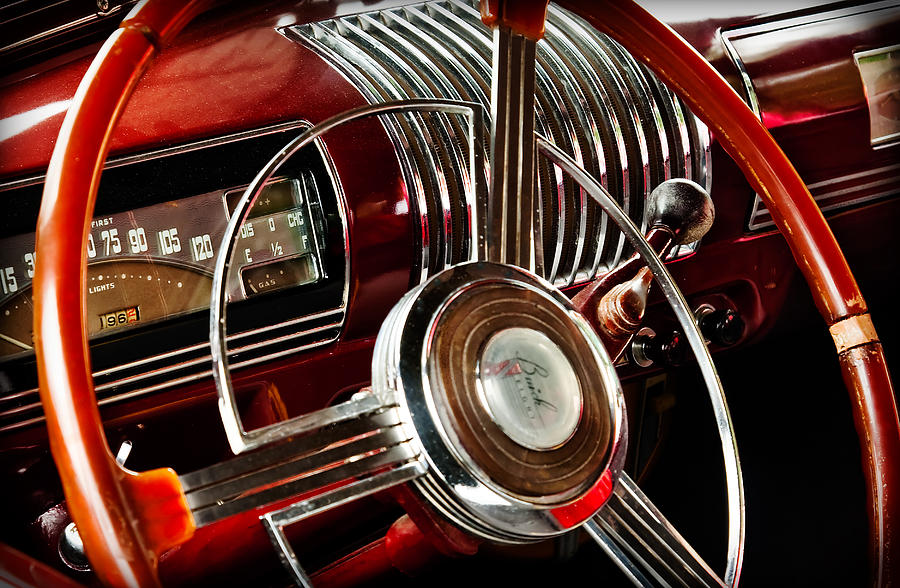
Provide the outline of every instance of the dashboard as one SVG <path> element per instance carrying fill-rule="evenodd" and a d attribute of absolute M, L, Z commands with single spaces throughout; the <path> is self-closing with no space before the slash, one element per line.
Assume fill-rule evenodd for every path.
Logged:
<path fill-rule="evenodd" d="M 135 442 L 134 469 L 167 465 L 189 472 L 229 455 L 216 409 L 209 340 L 209 309 L 215 261 L 236 206 L 255 176 L 283 147 L 305 130 L 350 108 L 409 98 L 458 100 L 490 111 L 491 37 L 472 2 L 449 0 L 431 3 L 271 3 L 219 7 L 198 18 L 146 72 L 113 136 L 85 246 L 87 320 L 94 383 L 113 452 L 122 441 Z M 490 127 L 485 119 L 474 134 L 459 115 L 416 111 L 340 125 L 287 159 L 239 223 L 226 280 L 228 356 L 246 426 L 259 427 L 347 399 L 370 384 L 375 337 L 392 306 L 410 289 L 474 255 L 471 202 L 487 189 Z M 552 4 L 536 55 L 535 132 L 573 156 L 645 231 L 645 202 L 656 185 L 675 177 L 690 178 L 711 192 L 717 221 L 703 240 L 678 247 L 667 261 L 692 307 L 735 312 L 744 326 L 736 339 L 711 344 L 724 362 L 811 327 L 813 311 L 791 257 L 768 212 L 705 124 L 644 65 L 574 14 Z M 838 237 L 865 292 L 886 346 L 897 345 L 898 318 L 892 293 L 896 222 L 900 220 L 900 53 L 895 40 L 900 11 L 890 1 L 857 5 L 798 6 L 763 15 L 735 6 L 708 14 L 667 14 L 668 22 L 717 68 L 755 111 L 792 159 Z M 0 12 L 0 19 L 23 24 L 0 54 L 7 57 L 0 80 L 0 452 L 11 492 L 0 539 L 88 582 L 54 553 L 66 517 L 58 512 L 63 499 L 47 446 L 33 347 L 31 283 L 36 263 L 34 234 L 46 168 L 62 116 L 102 37 L 128 6 L 116 6 L 68 32 L 48 38 L 26 27 L 45 12 Z M 537 158 L 535 218 L 540 219 L 541 243 L 532 270 L 571 297 L 634 253 L 587 194 L 545 157 Z M 662 417 L 650 416 L 648 390 L 680 367 L 661 361 L 647 371 L 626 358 L 620 367 L 637 441 L 632 459 L 644 469 L 664 442 Z M 163 575 L 182 584 L 209 578 L 190 567 L 205 541 L 220 553 L 203 555 L 203 561 L 229 571 L 265 557 L 269 542 L 258 528 L 236 557 L 227 520 L 172 556 Z M 367 502 L 343 515 L 369 534 L 397 515 L 396 510 Z M 359 542 L 328 538 L 310 557 L 315 565 L 350 552 Z M 676 328 L 654 291 L 645 323 L 661 335 Z M 325 518 L 293 533 L 295 542 L 315 536 L 333 520 Z"/>
<path fill-rule="evenodd" d="M 105 176 L 96 218 L 92 220 L 85 253 L 89 261 L 87 298 L 95 366 L 112 402 L 124 395 L 186 383 L 210 371 L 200 358 L 208 348 L 203 311 L 209 307 L 214 260 L 228 221 L 246 186 L 268 153 L 308 123 L 296 122 L 113 161 Z M 239 229 L 239 247 L 226 280 L 227 298 L 234 304 L 228 326 L 236 336 L 232 347 L 247 362 L 256 363 L 294 350 L 334 340 L 342 324 L 347 295 L 346 220 L 333 170 L 321 143 L 295 156 L 280 177 L 268 184 Z M 20 393 L 10 410 L 7 426 L 25 426 L 39 417 L 32 345 L 32 310 L 30 282 L 34 269 L 34 232 L 11 236 L 3 240 L 4 295 L 0 302 L 3 360 L 8 384 Z M 9 192 L 12 198 L 32 199 L 42 186 L 27 179 Z M 287 303 L 297 301 L 294 311 L 272 312 L 271 301 L 275 296 Z M 134 352 L 122 352 L 122 341 L 128 341 Z M 229 171 L 209 173 L 210 165 Z M 275 294 L 288 288 L 290 294 Z"/>

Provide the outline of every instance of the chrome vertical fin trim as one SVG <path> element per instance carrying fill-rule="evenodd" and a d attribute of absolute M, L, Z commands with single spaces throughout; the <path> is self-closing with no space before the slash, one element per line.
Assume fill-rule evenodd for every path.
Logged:
<path fill-rule="evenodd" d="M 670 167 L 706 186 L 709 136 L 680 101 L 662 90 L 657 80 L 615 44 L 578 17 L 558 7 L 549 6 L 546 38 L 536 46 L 534 131 L 572 155 L 606 187 L 639 225 L 643 220 L 643 202 L 657 181 L 671 176 Z M 444 0 L 371 12 L 314 25 L 288 26 L 286 35 L 311 47 L 360 89 L 368 102 L 398 99 L 400 95 L 460 99 L 489 106 L 492 63 L 490 31 L 482 23 L 474 0 Z M 469 185 L 455 144 L 461 131 L 452 119 L 435 116 L 433 121 L 420 121 L 419 132 L 409 123 L 385 125 L 400 158 L 408 163 L 401 166 L 416 216 L 418 261 L 410 281 L 417 284 L 446 266 L 472 258 L 471 234 L 452 187 Z M 614 266 L 629 252 L 625 238 L 593 202 L 548 160 L 538 157 L 535 161 L 533 220 L 534 240 L 544 244 L 533 251 L 534 263 L 543 265 L 542 276 L 558 286 L 581 284 Z M 486 144 L 478 152 L 486 165 L 489 148 Z M 489 178 L 487 167 L 478 170 L 478 181 Z M 429 159 L 417 145 L 427 145 L 434 155 Z M 490 120 L 486 120 L 481 136 L 488 137 Z M 431 215 L 431 225 L 428 210 L 441 210 L 442 216 Z M 448 190 L 440 190 L 442 177 Z M 442 244 L 446 234 L 451 246 Z M 366 73 L 374 67 L 379 75 Z"/>
<path fill-rule="evenodd" d="M 464 138 L 455 133 L 449 121 L 438 115 L 434 121 L 430 116 L 414 115 L 421 133 L 419 138 L 423 147 L 422 154 L 435 196 L 434 201 L 434 214 L 436 221 L 433 228 L 437 237 L 437 254 L 433 259 L 433 271 L 440 271 L 453 262 L 455 240 L 465 239 L 468 235 L 454 235 L 451 207 L 451 198 L 457 203 L 462 200 L 461 194 L 450 186 L 456 184 L 456 178 L 452 170 L 465 169 L 460 147 Z M 411 51 L 410 46 L 388 31 L 379 21 L 364 13 L 355 18 L 343 18 L 338 21 L 338 29 L 346 41 L 353 43 L 365 51 L 382 76 L 394 82 L 395 90 L 392 99 L 399 99 L 440 95 L 449 99 L 458 99 L 458 93 L 446 93 L 446 89 L 436 93 L 424 80 L 425 72 L 419 72 L 401 56 L 402 51 Z M 448 166 L 443 160 L 444 155 L 452 158 Z"/>
<path fill-rule="evenodd" d="M 411 213 L 417 217 L 418 232 L 414 234 L 414 241 L 419 248 L 419 254 L 414 257 L 413 274 L 422 279 L 428 276 L 430 254 L 430 237 L 432 229 L 430 224 L 422 181 L 412 154 L 413 145 L 409 142 L 420 137 L 412 128 L 405 132 L 400 131 L 401 121 L 390 118 L 382 118 L 381 123 L 394 146 L 403 175 L 406 179 L 407 191 L 410 195 Z M 356 67 L 347 57 L 348 52 L 352 56 L 352 47 L 332 38 L 332 31 L 318 22 L 302 27 L 288 27 L 280 30 L 287 38 L 303 44 L 328 61 L 360 91 L 370 104 L 392 99 L 381 86 L 381 80 Z"/>

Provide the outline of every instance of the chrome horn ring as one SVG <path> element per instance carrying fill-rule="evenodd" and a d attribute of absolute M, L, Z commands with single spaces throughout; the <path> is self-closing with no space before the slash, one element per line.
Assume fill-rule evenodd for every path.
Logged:
<path fill-rule="evenodd" d="M 429 472 L 413 484 L 436 510 L 470 533 L 493 541 L 519 543 L 561 535 L 589 519 L 608 498 L 623 464 L 626 430 L 622 390 L 612 362 L 596 334 L 563 294 L 533 274 L 515 267 L 486 262 L 472 262 L 449 268 L 408 293 L 394 308 L 380 331 L 373 359 L 373 389 L 378 395 L 395 396 L 409 435 L 418 445 Z M 561 401 L 571 404 L 560 420 L 562 432 L 553 427 L 538 449 L 523 438 L 522 431 L 510 434 L 508 426 L 539 427 L 547 412 L 559 414 Z M 501 394 L 513 410 L 499 416 L 485 396 L 484 376 L 503 381 Z M 547 388 L 562 381 L 577 384 L 565 390 Z M 539 362 L 555 361 L 556 372 Z M 502 361 L 484 365 L 499 353 Z M 531 339 L 517 336 L 529 332 Z"/>

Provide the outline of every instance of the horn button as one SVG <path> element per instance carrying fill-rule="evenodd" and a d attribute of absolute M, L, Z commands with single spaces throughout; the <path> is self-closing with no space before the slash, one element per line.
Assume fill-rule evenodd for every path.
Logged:
<path fill-rule="evenodd" d="M 526 448 L 542 451 L 557 449 L 574 435 L 580 420 L 583 403 L 581 388 L 573 368 L 559 347 L 543 332 L 529 328 L 511 327 L 494 333 L 485 345 L 479 359 L 476 382 L 482 404 L 495 424 L 512 440 Z"/>
<path fill-rule="evenodd" d="M 614 367 L 596 334 L 559 291 L 522 269 L 479 261 L 450 268 L 409 292 L 390 314 L 379 335 L 373 362 L 373 390 L 394 396 L 412 439 L 418 441 L 430 472 L 413 484 L 438 511 L 470 531 L 492 539 L 514 542 L 557 535 L 592 515 L 604 503 L 624 456 L 624 404 Z"/>

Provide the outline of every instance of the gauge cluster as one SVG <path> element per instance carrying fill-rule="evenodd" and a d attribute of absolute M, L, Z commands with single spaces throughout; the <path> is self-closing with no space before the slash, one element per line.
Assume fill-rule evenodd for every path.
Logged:
<path fill-rule="evenodd" d="M 85 293 L 87 322 L 97 394 L 106 403 L 200 379 L 209 375 L 208 310 L 216 258 L 230 219 L 246 187 L 276 151 L 309 126 L 298 121 L 113 160 L 104 171 L 84 252 L 87 262 Z M 297 152 L 283 165 L 281 175 L 269 181 L 239 227 L 225 287 L 229 304 L 227 329 L 232 365 L 237 368 L 335 341 L 342 328 L 346 309 L 349 266 L 346 216 L 340 186 L 323 141 Z M 0 186 L 0 198 L 21 203 L 0 219 L 0 389 L 20 390 L 14 399 L 0 399 L 0 431 L 40 421 L 33 347 L 33 308 L 31 284 L 36 264 L 34 228 L 42 190 L 42 178 L 28 178 Z"/>
<path fill-rule="evenodd" d="M 243 190 L 232 188 L 93 218 L 86 243 L 88 328 L 91 336 L 177 316 L 208 307 L 213 265 L 227 222 Z M 318 236 L 324 233 L 324 220 L 314 174 L 304 170 L 298 178 L 279 178 L 266 186 L 240 228 L 235 259 L 226 283 L 230 302 L 266 293 L 316 282 L 325 277 L 319 246 L 325 246 Z M 34 250 L 35 234 L 31 233 L 0 240 L 0 273 L 3 277 L 0 298 L 0 356 L 32 349 L 30 288 L 36 260 Z"/>

